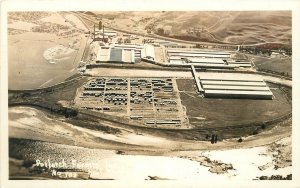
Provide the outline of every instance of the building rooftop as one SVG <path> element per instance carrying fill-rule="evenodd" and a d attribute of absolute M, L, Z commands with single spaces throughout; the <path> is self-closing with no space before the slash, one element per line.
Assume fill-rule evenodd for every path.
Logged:
<path fill-rule="evenodd" d="M 255 95 L 273 95 L 271 91 L 249 91 L 233 90 L 205 90 L 205 94 L 210 94 L 214 93 L 219 94 L 240 94 Z"/>
<path fill-rule="evenodd" d="M 214 51 L 207 51 L 194 49 L 186 50 L 170 49 L 169 48 L 168 53 L 179 53 L 194 54 L 214 54 L 225 55 L 229 55 L 232 53 L 228 52 Z"/>
<path fill-rule="evenodd" d="M 248 91 L 269 91 L 269 88 L 267 86 L 263 87 L 247 86 L 239 86 L 223 85 L 205 85 L 207 84 L 203 85 L 203 88 L 206 90 L 231 90 Z"/>
<path fill-rule="evenodd" d="M 110 53 L 109 61 L 116 62 L 122 62 L 122 49 L 111 48 Z"/>
<path fill-rule="evenodd" d="M 229 73 L 200 73 L 199 79 L 203 89 L 204 89 L 204 93 L 206 97 L 233 98 L 253 98 L 268 99 L 272 99 L 273 95 L 266 83 L 263 81 L 262 77 L 253 74 Z"/>
<path fill-rule="evenodd" d="M 263 80 L 261 76 L 253 74 L 232 73 L 211 73 L 199 72 L 198 74 L 200 77 L 201 81 L 208 80 L 228 81 L 233 81 L 250 82 L 248 81 L 255 82 L 263 82 Z"/>
<path fill-rule="evenodd" d="M 251 82 L 235 81 L 227 81 L 211 80 L 201 80 L 201 83 L 205 85 L 207 84 L 208 85 L 224 85 L 241 86 L 264 86 L 267 85 L 263 82 Z"/>

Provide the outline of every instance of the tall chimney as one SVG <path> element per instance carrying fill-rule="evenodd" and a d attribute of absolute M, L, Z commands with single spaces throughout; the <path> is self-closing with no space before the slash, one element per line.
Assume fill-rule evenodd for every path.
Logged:
<path fill-rule="evenodd" d="M 103 30 L 103 43 L 104 41 L 104 24 L 102 28 Z"/>
<path fill-rule="evenodd" d="M 96 27 L 94 23 L 94 40 L 96 35 L 95 27 Z"/>

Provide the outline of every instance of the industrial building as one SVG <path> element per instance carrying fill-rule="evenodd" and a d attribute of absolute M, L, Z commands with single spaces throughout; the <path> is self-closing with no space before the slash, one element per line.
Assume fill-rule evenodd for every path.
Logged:
<path fill-rule="evenodd" d="M 175 42 L 162 40 L 154 40 L 152 41 L 154 46 L 164 46 L 166 48 L 184 48 L 185 46 L 186 45 L 181 45 Z"/>
<path fill-rule="evenodd" d="M 97 54 L 96 63 L 101 63 L 105 62 L 112 63 L 133 63 L 136 61 L 135 57 L 135 53 L 133 49 L 132 50 L 128 49 L 123 49 L 111 47 L 101 46 L 103 47 L 100 47 Z"/>
<path fill-rule="evenodd" d="M 252 67 L 251 62 L 245 61 L 235 61 L 231 58 L 231 54 L 230 52 L 210 51 L 188 50 L 169 49 L 171 50 L 167 50 L 168 58 L 170 64 L 174 64 L 179 65 L 186 64 L 193 65 L 197 67 L 205 68 L 226 69 L 233 69 L 242 67 L 245 68 L 250 68 Z"/>
<path fill-rule="evenodd" d="M 98 52 L 97 51 L 96 63 L 136 63 L 142 60 L 143 59 L 148 60 L 155 61 L 155 55 L 154 46 L 152 45 L 147 44 L 143 45 L 135 45 L 117 44 L 113 44 L 115 45 L 105 46 L 100 46 Z"/>
<path fill-rule="evenodd" d="M 189 57 L 197 57 L 214 58 L 229 58 L 231 57 L 231 53 L 227 52 L 212 51 L 188 50 L 187 50 L 169 49 L 168 52 L 169 55 L 172 56 Z"/>
<path fill-rule="evenodd" d="M 273 99 L 273 94 L 270 90 L 266 83 L 264 82 L 262 78 L 256 75 L 249 75 L 234 73 L 201 73 L 199 79 L 200 84 L 205 97 L 220 98 L 238 98 L 261 99 Z"/>

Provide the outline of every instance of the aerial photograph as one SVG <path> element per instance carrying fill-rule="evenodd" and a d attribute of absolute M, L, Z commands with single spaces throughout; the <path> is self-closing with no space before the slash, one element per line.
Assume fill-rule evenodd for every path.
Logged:
<path fill-rule="evenodd" d="M 224 11 L 11 11 L 7 13 L 8 99 L 8 167 L 9 180 L 80 180 L 133 181 L 156 180 L 182 181 L 199 180 L 203 182 L 244 181 L 254 181 L 293 180 L 292 163 L 292 11 L 286 10 Z"/>

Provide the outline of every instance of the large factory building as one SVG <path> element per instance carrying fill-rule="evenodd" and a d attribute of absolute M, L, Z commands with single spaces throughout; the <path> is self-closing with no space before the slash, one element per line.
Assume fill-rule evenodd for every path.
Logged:
<path fill-rule="evenodd" d="M 204 96 L 214 98 L 239 98 L 260 99 L 273 99 L 273 94 L 267 85 L 260 76 L 254 75 L 234 73 L 200 73 L 199 81 L 204 91 Z"/>
<path fill-rule="evenodd" d="M 251 68 L 251 62 L 247 61 L 236 61 L 231 58 L 231 53 L 229 52 L 213 51 L 208 51 L 192 49 L 187 50 L 171 49 L 167 50 L 167 51 L 169 63 L 175 65 L 189 64 L 198 67 L 208 68 L 223 69 L 228 69 L 241 68 L 239 67 L 246 68 Z"/>
<path fill-rule="evenodd" d="M 155 61 L 155 59 L 154 46 L 148 44 L 142 45 L 134 45 L 118 44 L 114 44 L 116 45 L 106 46 L 101 46 L 97 52 L 96 63 L 134 63 L 138 62 L 142 59 L 148 59 L 154 61 Z"/>

